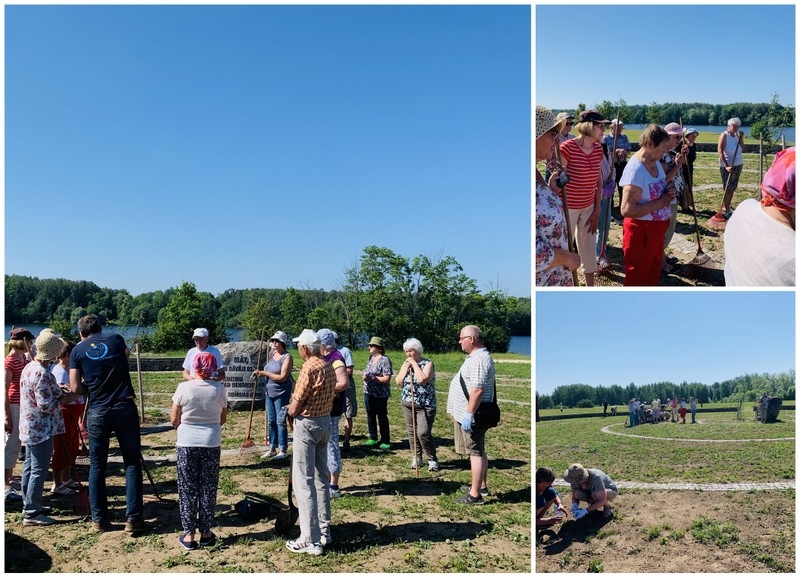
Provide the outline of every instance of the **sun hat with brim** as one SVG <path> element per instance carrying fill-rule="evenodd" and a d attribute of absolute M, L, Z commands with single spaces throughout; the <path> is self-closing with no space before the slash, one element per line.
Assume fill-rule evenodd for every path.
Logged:
<path fill-rule="evenodd" d="M 42 362 L 56 359 L 58 355 L 64 347 L 65 343 L 58 335 L 52 331 L 42 331 L 35 341 L 36 352 L 35 359 Z"/>
<path fill-rule="evenodd" d="M 286 345 L 290 342 L 288 335 L 284 332 L 279 330 L 271 337 L 270 336 L 270 340 L 276 340 Z"/>
<path fill-rule="evenodd" d="M 686 128 L 685 136 L 687 136 L 687 137 L 692 134 L 699 134 L 699 131 L 696 129 L 692 128 L 688 128 L 687 130 Z"/>
<path fill-rule="evenodd" d="M 566 121 L 566 117 L 558 120 L 551 110 L 541 105 L 536 105 L 535 127 L 537 140 L 546 133 L 555 128 L 561 129 Z"/>
<path fill-rule="evenodd" d="M 368 345 L 372 345 L 383 348 L 384 346 L 382 338 L 375 336 L 370 339 Z"/>
<path fill-rule="evenodd" d="M 664 126 L 664 130 L 669 134 L 679 136 L 683 133 L 683 129 L 681 127 L 678 123 L 673 122 Z"/>
<path fill-rule="evenodd" d="M 585 480 L 588 476 L 588 471 L 582 465 L 578 463 L 574 463 L 564 472 L 563 479 L 567 482 L 573 484 L 578 484 Z"/>
<path fill-rule="evenodd" d="M 299 345 L 319 345 L 320 342 L 317 336 L 316 332 L 310 329 L 304 329 L 299 336 L 291 340 Z"/>

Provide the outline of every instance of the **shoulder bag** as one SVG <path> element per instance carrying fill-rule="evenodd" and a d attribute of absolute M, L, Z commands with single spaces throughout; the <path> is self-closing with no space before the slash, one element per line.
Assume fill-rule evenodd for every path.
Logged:
<path fill-rule="evenodd" d="M 487 429 L 495 427 L 500 423 L 500 409 L 496 401 L 496 381 L 495 381 L 492 400 L 488 402 L 483 401 L 473 415 L 473 427 L 479 429 Z M 461 387 L 468 402 L 469 402 L 469 395 L 463 377 L 459 374 Z"/>

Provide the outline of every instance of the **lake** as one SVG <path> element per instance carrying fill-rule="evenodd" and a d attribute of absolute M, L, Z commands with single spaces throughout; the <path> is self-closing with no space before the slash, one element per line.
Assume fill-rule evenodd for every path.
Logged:
<path fill-rule="evenodd" d="M 705 126 L 695 126 L 687 124 L 684 124 L 684 128 L 694 128 L 701 132 L 709 132 L 718 134 L 728 129 L 726 126 L 713 125 Z M 795 143 L 795 127 L 789 127 L 781 129 L 786 138 L 787 142 Z M 625 129 L 636 130 L 642 130 L 649 125 L 641 124 L 624 124 L 623 133 Z M 744 133 L 746 137 L 749 137 L 751 128 L 752 127 L 742 127 L 739 129 Z"/>
<path fill-rule="evenodd" d="M 113 332 L 121 334 L 127 340 L 134 337 L 139 334 L 149 334 L 154 330 L 150 327 L 141 327 L 125 325 L 108 325 L 103 327 L 104 332 Z M 510 340 L 509 349 L 509 353 L 516 353 L 529 356 L 531 355 L 531 335 L 526 336 L 512 336 Z M 229 340 L 234 341 L 240 340 L 243 333 L 242 329 L 235 328 L 226 330 Z M 41 325 L 27 324 L 29 325 L 17 325 L 20 327 L 25 327 L 35 335 L 38 335 L 40 331 L 47 326 Z M 5 325 L 4 334 L 7 338 L 12 328 L 12 325 Z"/>

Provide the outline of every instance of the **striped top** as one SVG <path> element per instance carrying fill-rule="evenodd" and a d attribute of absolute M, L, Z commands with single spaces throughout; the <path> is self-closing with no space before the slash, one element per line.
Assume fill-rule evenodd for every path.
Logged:
<path fill-rule="evenodd" d="M 7 385 L 7 396 L 11 404 L 20 404 L 20 379 L 22 371 L 29 361 L 25 358 L 20 358 L 14 355 L 12 351 L 5 359 L 5 370 L 12 372 L 11 381 Z"/>
<path fill-rule="evenodd" d="M 570 178 L 570 182 L 565 185 L 568 209 L 582 209 L 593 205 L 595 201 L 595 194 L 603 156 L 602 145 L 598 142 L 594 143 L 594 147 L 591 153 L 587 155 L 576 141 L 578 139 L 572 139 L 560 144 L 561 155 L 567 163 L 566 171 Z"/>

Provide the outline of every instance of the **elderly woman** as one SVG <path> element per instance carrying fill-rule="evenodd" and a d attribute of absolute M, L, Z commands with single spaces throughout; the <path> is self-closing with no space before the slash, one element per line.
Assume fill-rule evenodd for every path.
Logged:
<path fill-rule="evenodd" d="M 585 277 L 587 286 L 593 286 L 597 263 L 594 250 L 600 210 L 602 188 L 601 169 L 603 154 L 601 143 L 606 126 L 609 122 L 595 110 L 585 110 L 580 113 L 576 127 L 579 136 L 560 144 L 561 163 L 569 178 L 569 182 L 565 185 L 570 225 L 573 230 Z"/>
<path fill-rule="evenodd" d="M 62 495 L 70 495 L 76 493 L 79 484 L 77 480 L 72 478 L 72 469 L 75 465 L 79 443 L 79 421 L 85 408 L 84 397 L 79 395 L 71 402 L 62 406 L 62 413 L 65 425 L 65 433 L 58 436 L 55 442 L 52 461 L 53 483 L 51 493 Z M 69 360 L 71 352 L 75 345 L 72 341 L 66 341 L 51 369 L 58 385 L 67 392 L 69 391 Z"/>
<path fill-rule="evenodd" d="M 177 433 L 176 451 L 178 490 L 180 502 L 180 514 L 183 533 L 179 537 L 179 543 L 187 550 L 194 550 L 198 544 L 195 540 L 195 528 L 199 525 L 201 546 L 213 546 L 217 539 L 211 529 L 215 524 L 214 512 L 216 505 L 221 449 L 221 426 L 225 423 L 227 415 L 227 399 L 223 383 L 211 379 L 218 366 L 214 355 L 208 352 L 201 352 L 194 357 L 192 364 L 195 379 L 179 384 L 172 399 L 171 422 Z"/>
<path fill-rule="evenodd" d="M 603 143 L 607 145 L 614 163 L 615 183 L 619 196 L 619 201 L 621 205 L 622 189 L 619 185 L 620 179 L 624 171 L 631 150 L 631 146 L 627 135 L 623 133 L 624 124 L 616 119 L 613 119 L 610 124 L 610 132 L 603 137 Z M 617 218 L 619 207 L 613 207 L 613 197 L 612 200 L 612 218 L 618 225 L 622 225 L 622 220 Z"/>
<path fill-rule="evenodd" d="M 284 331 L 277 331 L 269 340 L 269 352 L 267 362 L 262 370 L 256 370 L 253 374 L 256 378 L 262 376 L 267 378 L 266 385 L 267 401 L 266 406 L 268 418 L 268 434 L 270 450 L 261 457 L 276 460 L 282 460 L 287 457 L 288 441 L 288 433 L 285 407 L 289 405 L 293 383 L 291 375 L 293 364 L 293 358 L 286 348 L 289 337 Z"/>
<path fill-rule="evenodd" d="M 563 521 L 565 515 L 568 513 L 561 500 L 559 493 L 551 486 L 555 480 L 555 476 L 550 467 L 539 467 L 536 472 L 536 526 L 551 526 L 559 523 Z M 554 508 L 554 516 L 550 517 L 544 517 L 544 515 L 549 509 L 552 504 Z"/>
<path fill-rule="evenodd" d="M 617 486 L 607 474 L 600 469 L 584 468 L 579 462 L 569 466 L 562 478 L 571 485 L 572 494 L 573 512 L 578 519 L 593 511 L 603 508 L 603 518 L 609 518 L 613 516 L 612 502 L 618 495 Z M 580 509 L 580 501 L 588 502 L 588 508 Z"/>
<path fill-rule="evenodd" d="M 573 278 L 571 274 L 580 264 L 579 256 L 569 251 L 567 228 L 563 203 L 553 186 L 547 183 L 537 167 L 536 174 L 536 286 L 573 286 Z M 540 105 L 536 105 L 536 162 L 549 161 L 553 154 L 554 147 L 559 130 L 565 120 L 557 120 L 550 110 Z M 552 183 L 559 176 L 557 174 L 550 178 Z"/>
<path fill-rule="evenodd" d="M 691 188 L 694 182 L 693 166 L 697 156 L 697 149 L 696 140 L 700 132 L 693 128 L 685 129 L 684 138 L 687 148 L 686 163 L 683 165 L 682 174 L 685 185 L 684 193 L 679 200 L 680 209 L 686 212 L 691 212 L 694 202 Z"/>
<path fill-rule="evenodd" d="M 662 128 L 654 124 L 645 129 L 640 138 L 640 148 L 630 159 L 620 180 L 623 190 L 621 211 L 624 218 L 623 229 L 623 250 L 625 273 L 624 286 L 655 286 L 659 283 L 665 234 L 667 230 L 671 213 L 669 206 L 675 197 L 674 189 L 668 186 L 662 165 L 659 161 L 669 146 L 669 134 Z"/>
<path fill-rule="evenodd" d="M 669 150 L 662 155 L 661 162 L 667 183 L 671 183 L 675 191 L 676 197 L 670 204 L 670 220 L 664 239 L 664 250 L 661 267 L 663 272 L 670 274 L 679 273 L 678 258 L 667 256 L 666 251 L 673 237 L 677 220 L 677 199 L 683 196 L 685 188 L 682 170 L 688 153 L 688 145 L 680 142 L 683 131 L 679 124 L 674 122 L 666 125 L 663 129 L 669 134 Z"/>
<path fill-rule="evenodd" d="M 746 199 L 740 204 L 728 223 L 724 235 L 725 260 L 724 273 L 726 286 L 795 286 L 795 146 L 777 154 L 761 185 L 761 201 Z"/>
<path fill-rule="evenodd" d="M 382 338 L 373 336 L 368 344 L 370 356 L 363 375 L 364 404 L 367 414 L 369 438 L 364 445 L 369 447 L 377 445 L 382 450 L 390 449 L 390 436 L 387 405 L 390 394 L 390 384 L 393 371 L 391 361 L 385 354 Z M 378 427 L 380 431 L 380 440 L 378 440 Z"/>
<path fill-rule="evenodd" d="M 45 480 L 53 451 L 55 437 L 66 432 L 60 404 L 72 401 L 77 395 L 64 392 L 58 385 L 55 378 L 50 370 L 50 366 L 64 346 L 64 341 L 51 331 L 43 331 L 35 341 L 36 353 L 33 361 L 25 366 L 20 377 L 20 439 L 26 445 L 26 449 L 22 480 L 23 508 L 24 512 L 23 525 L 42 526 L 54 524 L 54 520 L 46 515 L 41 502 Z"/>
<path fill-rule="evenodd" d="M 724 191 L 723 204 L 723 215 L 726 220 L 732 216 L 731 202 L 735 191 L 738 186 L 738 182 L 743 166 L 743 133 L 739 132 L 741 122 L 740 118 L 735 117 L 728 120 L 726 130 L 719 135 L 717 151 L 719 158 L 720 175 Z"/>
<path fill-rule="evenodd" d="M 346 363 L 343 355 L 336 347 L 336 333 L 326 327 L 317 331 L 317 337 L 320 342 L 321 350 L 324 360 L 332 366 L 336 377 L 335 393 L 330 413 L 330 436 L 328 442 L 327 466 L 328 464 L 330 499 L 338 499 L 342 495 L 339 486 L 339 480 L 342 470 L 341 450 L 339 444 L 339 421 L 346 408 L 346 393 L 350 384 L 346 368 Z"/>
<path fill-rule="evenodd" d="M 7 435 L 5 450 L 5 499 L 9 501 L 21 501 L 22 497 L 14 489 L 11 485 L 14 467 L 17 461 L 21 446 L 19 435 L 20 409 L 20 377 L 23 369 L 30 361 L 30 346 L 33 340 L 33 334 L 26 329 L 18 328 L 11 331 L 11 336 L 6 346 L 5 369 L 5 431 Z"/>
<path fill-rule="evenodd" d="M 410 446 L 416 452 L 411 464 L 411 469 L 417 469 L 422 462 L 423 451 L 428 458 L 428 471 L 434 472 L 439 470 L 435 444 L 432 434 L 432 428 L 436 413 L 437 404 L 435 386 L 435 373 L 433 361 L 422 356 L 424 350 L 420 340 L 410 337 L 403 345 L 406 358 L 395 379 L 397 385 L 401 387 L 401 404 L 407 427 Z"/>

